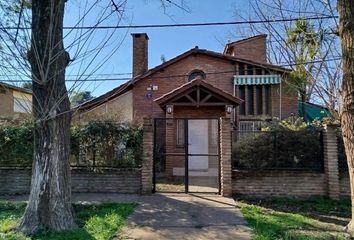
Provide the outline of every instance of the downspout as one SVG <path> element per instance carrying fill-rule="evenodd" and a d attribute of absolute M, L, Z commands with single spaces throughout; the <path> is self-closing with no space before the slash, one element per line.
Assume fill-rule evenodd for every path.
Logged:
<path fill-rule="evenodd" d="M 237 107 L 236 105 L 233 109 L 233 115 L 232 120 L 233 124 L 233 128 L 236 128 L 234 127 L 238 128 L 237 122 L 238 122 L 236 118 L 239 116 L 236 116 L 236 110 L 237 112 L 236 107 Z M 233 78 L 233 96 L 237 97 L 236 96 L 236 92 L 235 79 L 235 75 Z"/>
<path fill-rule="evenodd" d="M 280 85 L 280 89 L 279 93 L 280 97 L 279 103 L 280 105 L 279 108 L 280 106 L 279 113 L 279 118 L 281 121 L 282 117 L 282 79 L 280 76 L 280 83 L 279 87 Z"/>

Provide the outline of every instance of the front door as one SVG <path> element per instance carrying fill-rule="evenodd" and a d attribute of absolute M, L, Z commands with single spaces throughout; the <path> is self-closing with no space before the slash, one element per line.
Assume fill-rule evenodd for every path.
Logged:
<path fill-rule="evenodd" d="M 218 136 L 218 119 L 188 119 L 188 173 L 187 177 L 188 183 L 188 192 L 210 192 L 217 193 L 219 190 L 219 173 Z"/>
<path fill-rule="evenodd" d="M 189 156 L 188 161 L 189 176 L 193 176 L 193 172 L 203 172 L 208 171 L 208 141 L 209 143 L 208 136 L 208 120 L 202 119 L 194 119 L 192 120 L 188 120 L 188 143 L 189 145 L 188 150 Z"/>

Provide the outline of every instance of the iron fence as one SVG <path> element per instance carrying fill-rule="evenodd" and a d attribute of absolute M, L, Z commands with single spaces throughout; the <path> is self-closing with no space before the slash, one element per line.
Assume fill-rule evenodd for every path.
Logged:
<path fill-rule="evenodd" d="M 321 131 L 313 129 L 305 129 L 307 130 L 295 131 L 239 131 L 233 132 L 232 159 L 234 169 L 270 170 L 282 169 L 297 170 L 312 170 L 323 171 L 324 164 L 323 161 L 323 139 Z"/>

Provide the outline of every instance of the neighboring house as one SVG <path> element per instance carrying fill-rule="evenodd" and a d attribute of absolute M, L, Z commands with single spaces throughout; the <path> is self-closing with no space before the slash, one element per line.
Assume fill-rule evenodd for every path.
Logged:
<path fill-rule="evenodd" d="M 220 181 L 220 141 L 231 141 L 222 139 L 220 117 L 230 118 L 234 128 L 245 131 L 255 130 L 263 120 L 270 120 L 274 117 L 285 118 L 297 114 L 297 94 L 285 83 L 290 70 L 266 62 L 266 35 L 261 35 L 227 44 L 223 54 L 195 47 L 153 68 L 148 69 L 148 36 L 144 33 L 132 34 L 133 40 L 133 78 L 126 83 L 96 98 L 81 105 L 74 119 L 84 123 L 90 119 L 109 118 L 119 121 L 127 121 L 142 124 L 144 118 L 155 119 L 155 130 L 154 135 L 155 143 L 155 170 L 162 168 L 165 176 L 180 178 L 188 176 L 190 185 L 194 176 L 214 178 L 210 182 L 215 189 Z M 161 164 L 156 163 L 159 159 L 163 159 Z M 190 159 L 187 164 L 185 158 Z"/>
<path fill-rule="evenodd" d="M 0 120 L 8 120 L 21 119 L 30 117 L 32 110 L 32 91 L 28 89 L 23 88 L 0 82 Z"/>

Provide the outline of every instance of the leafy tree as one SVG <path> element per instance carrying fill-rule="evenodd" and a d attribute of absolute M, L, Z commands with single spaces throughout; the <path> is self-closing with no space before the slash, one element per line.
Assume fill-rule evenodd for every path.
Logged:
<path fill-rule="evenodd" d="M 304 19 L 300 19 L 295 22 L 294 26 L 287 31 L 287 38 L 286 42 L 289 47 L 293 49 L 296 53 L 295 58 L 295 66 L 294 70 L 290 75 L 289 81 L 299 92 L 302 102 L 304 103 L 309 101 L 313 90 L 313 84 L 314 80 L 312 79 L 313 75 L 314 66 L 313 62 L 320 48 L 321 43 L 323 38 L 321 33 L 315 32 L 314 28 L 308 21 Z M 304 118 L 306 118 L 306 112 L 305 104 L 302 104 L 302 111 L 304 115 Z"/>
<path fill-rule="evenodd" d="M 341 65 L 341 53 L 339 39 L 336 35 L 337 29 L 337 21 L 335 17 L 338 14 L 335 8 L 336 0 L 317 1 L 309 0 L 296 1 L 290 0 L 249 0 L 252 12 L 246 12 L 235 9 L 236 16 L 243 20 L 251 20 L 258 19 L 264 22 L 257 24 L 251 23 L 245 28 L 238 28 L 236 37 L 243 35 L 267 34 L 267 58 L 269 62 L 275 64 L 290 68 L 294 71 L 290 79 L 284 79 L 288 85 L 302 92 L 301 98 L 322 104 L 329 108 L 331 114 L 337 117 L 337 113 L 340 103 L 339 98 L 342 72 Z M 283 21 L 273 21 L 274 19 Z"/>
<path fill-rule="evenodd" d="M 74 92 L 70 97 L 70 102 L 72 107 L 78 106 L 79 105 L 94 98 L 94 96 L 92 96 L 90 91 L 82 91 L 80 92 Z"/>

